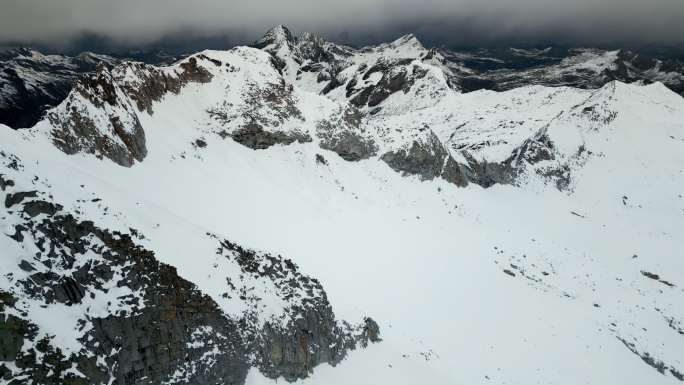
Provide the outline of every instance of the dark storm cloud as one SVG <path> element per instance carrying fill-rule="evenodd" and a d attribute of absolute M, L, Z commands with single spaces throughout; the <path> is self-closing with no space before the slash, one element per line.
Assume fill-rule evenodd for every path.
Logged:
<path fill-rule="evenodd" d="M 476 45 L 481 43 L 560 42 L 588 44 L 613 42 L 634 43 L 682 43 L 684 39 L 684 0 L 426 0 L 418 1 L 396 0 L 242 0 L 15 0 L 0 0 L 0 43 L 23 42 L 59 47 L 90 39 L 90 43 L 110 44 L 135 47 L 153 43 L 206 40 L 208 45 L 247 42 L 259 36 L 263 31 L 276 24 L 286 24 L 296 32 L 313 31 L 334 39 L 359 44 L 384 40 L 401 33 L 414 32 L 430 44 Z"/>

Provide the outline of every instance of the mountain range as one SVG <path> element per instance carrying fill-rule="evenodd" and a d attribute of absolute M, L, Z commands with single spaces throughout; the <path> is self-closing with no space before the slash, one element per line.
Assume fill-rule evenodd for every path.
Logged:
<path fill-rule="evenodd" d="M 406 35 L 391 44 L 403 44 L 402 41 L 415 42 L 429 59 L 436 57 L 449 79 L 449 86 L 457 91 L 470 92 L 482 89 L 504 91 L 528 85 L 565 86 L 594 90 L 613 80 L 629 83 L 646 83 L 660 82 L 679 94 L 684 94 L 684 58 L 678 50 L 665 48 L 657 50 L 641 48 L 616 48 L 612 50 L 580 47 L 547 47 L 458 49 L 440 48 L 425 49 L 414 35 Z M 83 74 L 94 73 L 98 64 L 111 68 L 123 61 L 140 61 L 154 65 L 169 65 L 185 55 L 167 54 L 162 51 L 135 51 L 98 54 L 87 52 L 72 57 L 58 54 L 45 55 L 31 48 L 13 48 L 0 53 L 0 123 L 16 128 L 30 127 L 39 121 L 45 111 L 59 104 L 67 95 L 75 81 Z M 285 26 L 280 33 L 299 51 L 297 60 L 307 60 L 312 67 L 303 66 L 304 72 L 318 72 L 316 67 L 340 64 L 341 56 L 357 51 L 372 50 L 373 47 L 354 48 L 326 41 L 321 37 L 306 33 L 296 38 Z M 265 46 L 278 28 L 274 28 L 253 46 Z M 317 81 L 326 85 L 331 80 L 324 74 Z"/>
<path fill-rule="evenodd" d="M 682 61 L 649 57 L 629 51 L 533 49 L 480 50 L 464 52 L 426 47 L 411 34 L 388 43 L 360 48 L 337 44 L 312 34 L 295 35 L 278 25 L 250 46 L 138 61 L 99 55 L 47 56 L 23 49 L 2 57 L 0 68 L 0 203 L 0 384 L 271 384 L 282 381 L 310 384 L 677 384 L 684 380 L 684 263 L 681 256 L 684 222 L 684 72 Z"/>

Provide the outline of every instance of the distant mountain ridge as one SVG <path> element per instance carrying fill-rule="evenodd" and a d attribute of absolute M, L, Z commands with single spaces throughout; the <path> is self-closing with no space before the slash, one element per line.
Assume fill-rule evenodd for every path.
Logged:
<path fill-rule="evenodd" d="M 57 105 L 67 96 L 72 86 L 82 74 L 92 73 L 100 66 L 112 67 L 125 60 L 143 60 L 151 64 L 158 64 L 169 63 L 177 59 L 160 53 L 133 53 L 125 58 L 118 56 L 103 55 L 86 52 L 73 57 L 62 55 L 44 55 L 37 51 L 27 48 L 18 48 L 0 52 L 0 123 L 8 125 L 14 128 L 23 128 L 32 126 L 40 119 L 46 110 Z"/>
<path fill-rule="evenodd" d="M 487 49 L 456 51 L 444 48 L 425 50 L 441 61 L 452 88 L 464 92 L 485 89 L 503 91 L 527 85 L 566 86 L 585 88 L 598 88 L 612 80 L 627 82 L 661 82 L 677 93 L 684 95 L 684 63 L 678 55 L 669 58 L 649 53 L 640 53 L 624 49 L 612 51 L 586 48 L 549 48 L 543 49 Z M 94 72 L 98 62 L 109 67 L 126 60 L 136 60 L 151 64 L 169 64 L 178 59 L 179 55 L 167 55 L 162 52 L 133 52 L 108 56 L 86 53 L 72 57 L 57 55 L 43 55 L 34 50 L 19 48 L 0 53 L 0 122 L 15 128 L 28 127 L 36 123 L 45 110 L 56 105 L 65 98 L 71 86 L 81 74 Z M 332 74 L 341 63 L 339 58 L 352 55 L 357 49 L 327 41 L 321 37 L 307 32 L 295 37 L 285 26 L 279 26 L 269 31 L 252 46 L 274 52 L 274 47 L 286 46 L 297 51 L 295 60 L 307 60 L 309 64 L 300 70 L 315 72 L 321 81 L 332 80 Z M 414 35 L 405 35 L 404 39 L 410 39 L 424 48 Z M 392 44 L 402 44 L 400 38 Z M 333 82 L 327 84 L 328 88 L 335 86 Z M 374 48 L 364 47 L 360 51 Z"/>

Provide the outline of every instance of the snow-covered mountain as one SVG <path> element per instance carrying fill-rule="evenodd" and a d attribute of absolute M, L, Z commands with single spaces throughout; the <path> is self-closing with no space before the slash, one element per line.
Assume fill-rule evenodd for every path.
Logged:
<path fill-rule="evenodd" d="M 630 50 L 607 50 L 586 48 L 556 49 L 550 47 L 545 49 L 516 49 L 468 52 L 455 52 L 444 49 L 443 54 L 449 65 L 458 76 L 456 81 L 462 90 L 467 91 L 482 89 L 489 89 L 502 91 L 528 85 L 567 86 L 592 89 L 599 88 L 611 81 L 618 80 L 623 82 L 648 84 L 656 82 L 660 82 L 679 94 L 684 96 L 684 61 L 675 55 L 662 57 Z"/>
<path fill-rule="evenodd" d="M 286 27 L 277 26 L 252 46 L 265 49 L 279 59 L 278 63 L 299 86 L 309 90 L 328 92 L 339 85 L 337 75 L 351 64 L 366 65 L 379 55 L 387 60 L 414 57 L 421 57 L 442 68 L 450 87 L 461 92 L 469 92 L 482 89 L 502 91 L 530 85 L 561 86 L 590 89 L 596 89 L 614 80 L 647 84 L 660 82 L 679 94 L 684 95 L 684 62 L 677 50 L 663 50 L 657 54 L 641 49 L 610 50 L 589 48 L 563 48 L 559 47 L 462 50 L 439 48 L 426 49 L 414 35 L 406 35 L 390 43 L 357 49 L 327 41 L 321 37 L 307 33 L 295 37 Z M 0 123 L 16 128 L 30 127 L 40 120 L 45 111 L 59 104 L 68 94 L 72 86 L 81 75 L 94 72 L 98 64 L 112 68 L 115 64 L 128 60 L 141 61 L 148 64 L 165 65 L 175 62 L 180 57 L 159 51 L 134 51 L 109 55 L 100 55 L 87 52 L 77 56 L 45 55 L 31 49 L 23 48 L 0 52 Z M 356 97 L 356 103 L 377 103 L 382 94 L 370 98 L 367 90 Z M 358 90 L 363 83 L 351 87 Z"/>
<path fill-rule="evenodd" d="M 46 110 L 59 104 L 68 95 L 72 86 L 82 74 L 95 72 L 97 66 L 105 66 L 111 68 L 124 60 L 119 56 L 103 55 L 86 52 L 76 56 L 56 55 L 45 55 L 33 49 L 23 48 L 18 48 L 0 52 L 0 123 L 16 128 L 23 128 L 32 126 L 39 121 Z M 135 57 L 152 64 L 171 63 L 176 59 L 160 52 L 131 52 L 124 56 L 130 60 Z"/>
<path fill-rule="evenodd" d="M 59 55 L 44 55 L 35 50 L 25 49 L 16 49 L 0 54 L 0 122 L 13 127 L 30 127 L 38 121 L 45 109 L 55 106 L 63 100 L 69 92 L 72 84 L 82 73 L 94 71 L 98 64 L 113 66 L 118 62 L 115 58 L 87 53 L 76 57 L 70 57 Z"/>
<path fill-rule="evenodd" d="M 598 87 L 526 85 L 503 91 L 484 90 L 462 93 L 453 56 L 425 47 L 411 34 L 386 44 L 361 48 L 340 46 L 308 33 L 297 37 L 280 25 L 250 47 L 200 52 L 165 67 L 130 61 L 81 77 L 66 98 L 31 129 L 0 128 L 0 187 L 2 230 L 0 244 L 0 384 L 271 384 L 281 379 L 306 384 L 674 384 L 684 380 L 684 261 L 681 257 L 684 222 L 684 99 L 660 82 L 627 84 L 613 79 Z"/>
<path fill-rule="evenodd" d="M 352 64 L 363 66 L 380 56 L 386 60 L 421 57 L 442 68 L 450 87 L 458 91 L 467 92 L 483 89 L 502 91 L 529 85 L 562 86 L 595 89 L 615 80 L 648 84 L 660 81 L 673 91 L 684 95 L 684 62 L 677 50 L 668 50 L 655 54 L 642 50 L 615 50 L 549 47 L 542 49 L 519 48 L 462 50 L 440 48 L 426 49 L 414 35 L 406 35 L 391 43 L 357 49 L 327 41 L 321 37 L 307 33 L 295 37 L 286 27 L 278 25 L 251 46 L 271 52 L 292 81 L 296 79 L 299 86 L 311 90 L 328 92 L 339 85 L 337 75 Z M 161 51 L 135 51 L 105 55 L 86 52 L 73 57 L 62 55 L 44 55 L 32 49 L 21 48 L 0 52 L 0 123 L 16 128 L 30 127 L 41 119 L 45 111 L 57 105 L 67 96 L 73 85 L 81 75 L 93 73 L 98 65 L 112 67 L 120 62 L 133 60 L 155 65 L 168 65 L 178 60 L 179 55 L 170 55 Z M 377 103 L 382 93 L 369 98 L 368 90 L 356 97 L 356 103 Z M 358 90 L 363 83 L 352 86 Z"/>

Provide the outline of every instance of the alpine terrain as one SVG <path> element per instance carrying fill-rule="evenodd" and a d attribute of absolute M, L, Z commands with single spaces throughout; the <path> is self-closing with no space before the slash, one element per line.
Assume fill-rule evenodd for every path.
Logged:
<path fill-rule="evenodd" d="M 684 68 L 682 61 L 649 57 L 630 51 L 531 49 L 460 51 L 426 47 L 412 34 L 381 45 L 356 48 L 333 43 L 313 34 L 295 35 L 280 25 L 249 46 L 199 52 L 164 65 L 91 54 L 77 58 L 50 56 L 24 50 L 2 58 L 0 66 L 0 107 L 8 107 L 0 131 L 0 384 L 212 384 L 259 385 L 293 382 L 310 385 L 363 384 L 681 384 L 684 380 Z"/>

